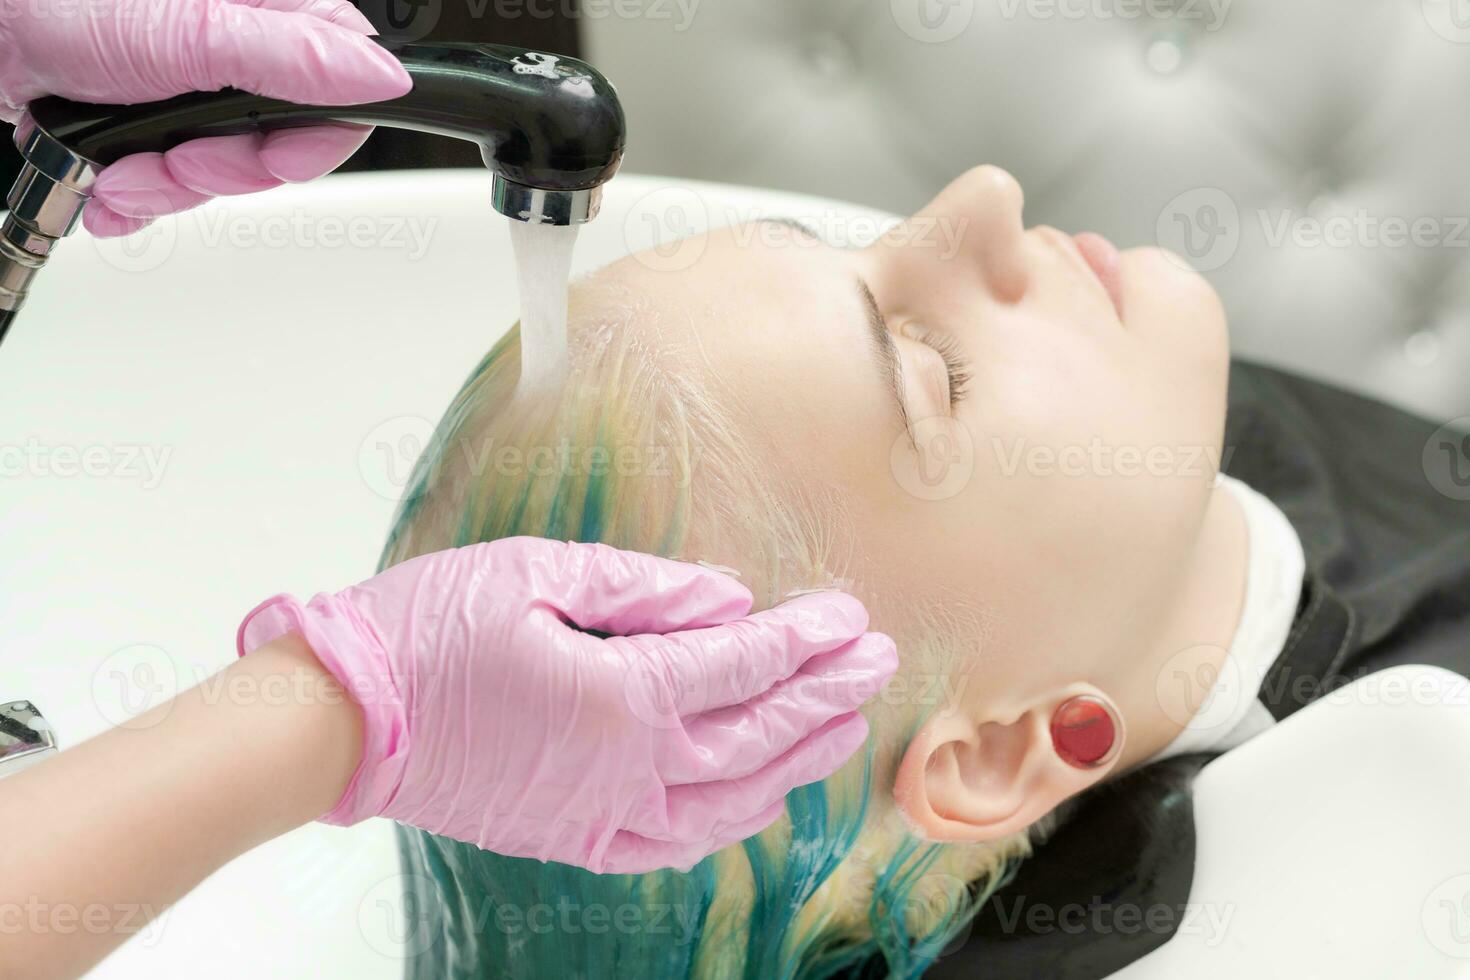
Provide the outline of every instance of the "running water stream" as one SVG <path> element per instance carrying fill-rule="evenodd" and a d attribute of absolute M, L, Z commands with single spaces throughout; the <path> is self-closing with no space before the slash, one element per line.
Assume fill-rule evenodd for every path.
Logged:
<path fill-rule="evenodd" d="M 567 331 L 567 298 L 571 259 L 579 225 L 558 225 L 511 220 L 511 237 L 516 261 L 521 323 L 521 369 L 518 392 L 536 392 L 554 389 L 564 383 L 570 368 Z"/>

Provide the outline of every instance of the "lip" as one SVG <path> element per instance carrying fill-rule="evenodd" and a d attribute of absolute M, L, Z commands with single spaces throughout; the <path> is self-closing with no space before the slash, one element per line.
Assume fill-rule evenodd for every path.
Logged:
<path fill-rule="evenodd" d="M 1109 296 L 1120 320 L 1124 317 L 1121 265 L 1121 254 L 1115 245 L 1102 236 L 1092 232 L 1082 232 L 1072 237 L 1084 260 Z"/>

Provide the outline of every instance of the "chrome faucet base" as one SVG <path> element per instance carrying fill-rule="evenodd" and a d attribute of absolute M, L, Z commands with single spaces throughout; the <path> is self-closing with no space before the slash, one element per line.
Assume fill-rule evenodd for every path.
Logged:
<path fill-rule="evenodd" d="M 27 701 L 17 701 L 0 705 L 0 778 L 12 775 L 53 755 L 58 751 L 55 735 L 49 724 L 33 704 Z"/>
<path fill-rule="evenodd" d="M 72 231 L 91 193 L 91 188 L 101 168 L 93 162 L 73 152 L 30 119 L 15 132 L 14 142 L 26 162 L 6 198 L 9 210 L 0 226 L 0 311 L 12 316 L 24 303 L 31 281 L 48 259 L 57 241 Z"/>
<path fill-rule="evenodd" d="M 514 182 L 496 173 L 492 185 L 492 205 L 496 211 L 507 217 L 524 222 L 569 225 L 590 221 L 598 212 L 601 199 L 601 186 L 575 190 L 561 190 L 536 188 Z"/>

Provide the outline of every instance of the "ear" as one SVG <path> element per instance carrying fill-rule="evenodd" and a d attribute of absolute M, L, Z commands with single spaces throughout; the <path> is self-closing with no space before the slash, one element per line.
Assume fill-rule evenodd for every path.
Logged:
<path fill-rule="evenodd" d="M 1066 799 L 1102 781 L 1118 763 L 1125 734 L 1121 716 L 1106 695 L 1091 686 L 1078 683 L 1003 717 L 984 706 L 955 706 L 927 721 L 907 748 L 895 781 L 894 796 L 899 810 L 923 839 L 961 843 L 991 841 L 1017 833 L 1047 814 Z M 1092 762 L 1080 762 L 1072 751 L 1076 741 L 1065 734 L 1053 739 L 1053 721 L 1061 732 L 1078 732 L 1072 725 L 1079 705 L 1109 714 L 1114 730 L 1109 751 L 1090 756 Z"/>

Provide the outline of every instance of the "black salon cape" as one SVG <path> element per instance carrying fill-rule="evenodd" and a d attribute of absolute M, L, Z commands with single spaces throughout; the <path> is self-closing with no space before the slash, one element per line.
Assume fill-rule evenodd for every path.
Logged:
<path fill-rule="evenodd" d="M 1357 677 L 1398 665 L 1427 663 L 1470 677 L 1470 501 L 1470 437 L 1445 434 L 1440 425 L 1332 387 L 1251 363 L 1232 364 L 1226 434 L 1226 471 L 1272 499 L 1297 529 L 1306 555 L 1306 577 L 1293 628 L 1281 655 L 1266 676 L 1260 699 L 1278 720 Z M 1166 942 L 1179 927 L 1189 895 L 1194 867 L 1194 826 L 1189 786 L 1195 774 L 1215 756 L 1195 755 L 1164 760 L 1100 787 L 981 910 L 973 924 L 925 974 L 926 980 L 1036 980 L 1079 980 L 1107 976 Z M 870 962 L 851 977 L 885 977 L 882 962 Z"/>

